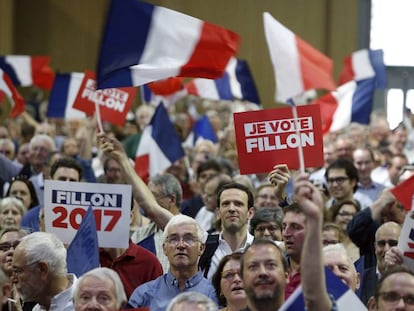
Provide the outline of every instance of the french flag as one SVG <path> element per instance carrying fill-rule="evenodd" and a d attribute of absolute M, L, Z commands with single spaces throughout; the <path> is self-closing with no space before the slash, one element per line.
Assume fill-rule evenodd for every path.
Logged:
<path fill-rule="evenodd" d="M 79 73 L 75 72 L 73 73 L 56 74 L 55 80 L 49 97 L 49 102 L 48 109 L 46 114 L 48 118 L 85 118 L 86 116 L 85 112 L 73 108 L 74 103 L 82 82 L 84 78 L 84 73 Z"/>
<path fill-rule="evenodd" d="M 264 26 L 266 39 L 274 69 L 276 85 L 276 91 L 275 100 L 280 102 L 287 103 L 292 99 L 310 89 L 318 89 L 335 90 L 336 86 L 332 77 L 333 61 L 296 35 L 272 17 L 269 13 L 265 12 L 263 15 Z"/>
<path fill-rule="evenodd" d="M 30 86 L 38 86 L 38 87 L 50 90 L 52 86 L 54 78 L 54 72 L 50 66 L 50 57 L 46 56 L 36 56 L 14 55 L 7 55 L 5 56 L 0 56 L 0 68 L 4 70 L 10 77 L 14 85 L 23 87 Z"/>
<path fill-rule="evenodd" d="M 198 140 L 201 139 L 209 140 L 214 143 L 218 143 L 218 139 L 213 127 L 212 126 L 209 120 L 208 116 L 204 115 L 195 122 L 190 133 L 184 143 L 184 146 L 187 146 L 191 148 L 194 147 Z"/>
<path fill-rule="evenodd" d="M 138 86 L 150 82 L 176 76 L 185 77 L 199 77 L 213 79 L 221 77 L 231 56 L 236 54 L 241 38 L 235 33 L 223 28 L 200 20 L 182 13 L 136 0 L 112 0 L 109 10 L 99 56 L 97 72 L 98 88 L 107 88 L 133 86 Z"/>
<path fill-rule="evenodd" d="M 194 95 L 205 99 L 216 100 L 233 100 L 233 96 L 231 91 L 229 75 L 226 72 L 221 78 L 213 80 L 209 79 L 200 78 L 194 79 L 185 85 L 188 94 Z"/>
<path fill-rule="evenodd" d="M 248 64 L 246 60 L 239 59 L 232 57 L 227 65 L 226 72 L 229 76 L 230 86 L 233 97 L 241 100 L 245 100 L 253 103 L 260 104 L 260 100 L 258 92 L 251 72 Z"/>
<path fill-rule="evenodd" d="M 11 106 L 10 113 L 9 117 L 14 118 L 20 114 L 25 111 L 25 105 L 24 100 L 13 84 L 10 78 L 7 73 L 0 69 L 0 105 L 4 105 L 3 101 L 7 98 L 9 103 Z"/>
<path fill-rule="evenodd" d="M 139 176 L 145 181 L 150 177 L 162 172 L 169 167 L 176 161 L 185 156 L 185 154 L 181 144 L 181 141 L 173 125 L 163 104 L 158 105 L 149 125 L 144 129 L 137 149 L 135 161 L 135 169 Z"/>
<path fill-rule="evenodd" d="M 376 88 L 386 88 L 387 84 L 386 68 L 384 64 L 383 55 L 383 50 L 374 50 L 362 49 L 354 52 L 350 55 L 345 58 L 344 61 L 343 68 L 340 74 L 339 81 L 339 85 L 341 85 L 352 80 L 359 81 L 372 78 L 376 78 Z"/>
<path fill-rule="evenodd" d="M 312 103 L 320 105 L 321 117 L 323 134 L 340 130 L 344 128 L 353 122 L 364 124 L 369 124 L 375 88 L 375 79 L 366 79 L 359 81 L 351 81 L 339 86 L 337 90 L 329 93 L 312 102 Z"/>
<path fill-rule="evenodd" d="M 69 273 L 73 273 L 78 277 L 91 270 L 100 266 L 99 255 L 99 249 L 98 240 L 95 217 L 93 212 L 93 208 L 89 206 L 76 234 L 74 237 L 67 250 L 67 268 Z"/>
<path fill-rule="evenodd" d="M 335 275 L 333 273 L 331 270 L 325 267 L 325 278 L 327 290 L 330 295 L 335 299 L 337 306 L 337 310 L 341 311 L 356 310 L 360 311 L 367 310 L 365 306 L 354 292 Z M 302 286 L 299 286 L 285 302 L 279 309 L 279 311 L 297 311 L 301 310 L 305 311 L 304 297 L 303 296 Z"/>

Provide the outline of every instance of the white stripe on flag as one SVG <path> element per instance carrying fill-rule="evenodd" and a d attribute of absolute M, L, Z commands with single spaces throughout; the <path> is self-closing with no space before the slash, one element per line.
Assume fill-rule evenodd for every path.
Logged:
<path fill-rule="evenodd" d="M 357 86 L 355 81 L 350 81 L 340 86 L 336 91 L 332 93 L 333 97 L 337 100 L 338 106 L 333 116 L 332 125 L 331 123 L 330 131 L 336 131 L 344 128 L 350 124 L 351 122 L 352 107 L 353 101 L 353 96 L 355 92 Z"/>
<path fill-rule="evenodd" d="M 230 87 L 233 97 L 238 98 L 243 98 L 242 90 L 241 87 L 240 83 L 237 78 L 236 73 L 237 60 L 235 57 L 231 57 L 229 62 L 226 68 L 226 71 L 229 76 L 229 79 Z"/>
<path fill-rule="evenodd" d="M 155 7 L 152 18 L 152 23 L 148 35 L 144 51 L 140 60 L 140 65 L 133 66 L 132 77 L 134 85 L 140 85 L 155 80 L 159 80 L 160 72 L 167 77 L 176 76 L 179 72 L 182 65 L 187 63 L 192 55 L 199 40 L 201 35 L 201 31 L 203 22 L 193 17 L 162 7 Z M 185 38 L 185 44 L 183 44 L 183 39 L 179 37 Z M 163 41 L 162 45 L 158 44 Z"/>
<path fill-rule="evenodd" d="M 354 80 L 361 80 L 374 77 L 375 76 L 375 72 L 371 64 L 371 60 L 369 55 L 369 51 L 366 49 L 362 50 L 360 50 L 353 53 L 352 56 L 352 65 L 355 77 L 354 76 Z"/>
<path fill-rule="evenodd" d="M 11 66 L 15 68 L 15 72 L 17 76 L 20 81 L 21 86 L 29 86 L 33 84 L 32 77 L 31 58 L 28 56 L 12 55 L 10 56 L 6 56 L 6 62 L 10 64 Z"/>
<path fill-rule="evenodd" d="M 77 94 L 80 88 L 80 86 L 84 77 L 84 73 L 71 73 L 71 79 L 68 88 L 67 100 L 67 104 L 65 110 L 65 119 L 85 118 L 86 115 L 85 112 L 73 108 L 73 105 Z"/>
<path fill-rule="evenodd" d="M 294 33 L 285 27 L 272 17 L 269 13 L 265 12 L 264 17 L 265 31 L 266 39 L 270 52 L 271 59 L 273 64 L 275 77 L 277 88 L 275 97 L 276 101 L 280 101 L 284 102 L 302 93 L 304 90 L 296 41 L 296 37 Z M 289 80 L 285 78 L 289 76 Z"/>
<path fill-rule="evenodd" d="M 349 290 L 345 292 L 342 296 L 337 299 L 337 306 L 339 311 L 346 311 L 350 310 L 361 311 L 367 310 L 366 306 L 365 306 L 359 298 L 349 289 Z"/>

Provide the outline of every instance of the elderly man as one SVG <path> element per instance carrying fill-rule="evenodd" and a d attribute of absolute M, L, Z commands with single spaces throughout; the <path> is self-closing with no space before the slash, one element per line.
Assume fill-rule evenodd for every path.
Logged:
<path fill-rule="evenodd" d="M 182 293 L 176 296 L 170 303 L 166 311 L 183 311 L 187 310 L 196 311 L 218 311 L 218 307 L 216 303 L 209 298 L 202 294 L 195 292 L 185 292 L 187 293 Z"/>
<path fill-rule="evenodd" d="M 89 271 L 82 276 L 77 283 L 77 285 L 74 290 L 73 297 L 76 311 L 96 310 L 117 311 L 121 309 L 126 302 L 126 295 L 120 278 L 116 272 L 108 268 L 96 268 Z"/>
<path fill-rule="evenodd" d="M 137 287 L 131 296 L 126 307 L 132 308 L 143 307 L 149 307 L 151 311 L 161 311 L 165 310 L 171 300 L 179 293 L 193 291 L 203 294 L 217 302 L 217 298 L 214 288 L 208 280 L 203 277 L 202 272 L 198 270 L 198 261 L 205 248 L 206 233 L 200 227 L 194 219 L 185 215 L 175 215 L 168 223 L 164 231 L 164 251 L 170 263 L 170 270 L 165 274 L 154 280 Z"/>
<path fill-rule="evenodd" d="M 61 241 L 54 234 L 43 232 L 36 232 L 24 237 L 16 248 L 13 256 L 12 267 L 13 265 L 12 281 L 19 295 L 24 302 L 28 301 L 37 303 L 33 309 L 35 311 L 45 310 L 52 311 L 73 311 L 74 309 L 72 298 L 72 292 L 76 279 L 75 275 L 67 273 L 66 258 L 66 249 Z"/>

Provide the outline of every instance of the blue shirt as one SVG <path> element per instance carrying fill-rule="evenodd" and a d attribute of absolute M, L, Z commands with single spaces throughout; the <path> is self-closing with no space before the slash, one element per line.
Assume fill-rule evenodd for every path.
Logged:
<path fill-rule="evenodd" d="M 381 184 L 374 182 L 367 186 L 364 186 L 359 183 L 356 191 L 353 196 L 354 196 L 354 198 L 360 202 L 362 208 L 370 207 L 374 201 L 376 201 L 379 196 L 385 188 L 385 186 Z"/>
<path fill-rule="evenodd" d="M 177 295 L 181 293 L 181 292 L 178 286 L 178 281 L 170 271 L 168 273 L 161 276 L 156 279 L 141 285 L 134 290 L 127 304 L 126 309 L 130 308 L 149 307 L 151 311 L 165 311 L 170 301 Z M 201 293 L 210 298 L 218 304 L 217 298 L 215 290 L 210 281 L 203 277 L 202 273 L 201 271 L 189 278 L 186 282 L 184 290 L 182 292 L 192 291 Z"/>

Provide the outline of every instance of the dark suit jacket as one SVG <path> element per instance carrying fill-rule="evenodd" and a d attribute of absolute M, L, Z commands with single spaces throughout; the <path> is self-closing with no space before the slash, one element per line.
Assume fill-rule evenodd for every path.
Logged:
<path fill-rule="evenodd" d="M 362 288 L 361 293 L 361 301 L 366 305 L 367 305 L 369 298 L 374 295 L 375 290 L 378 280 L 378 278 L 376 272 L 376 265 L 375 267 L 371 267 L 364 270 L 364 272 L 361 284 Z"/>

